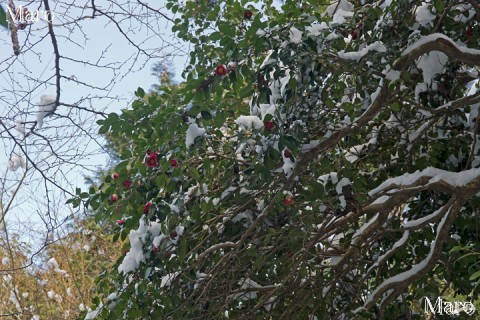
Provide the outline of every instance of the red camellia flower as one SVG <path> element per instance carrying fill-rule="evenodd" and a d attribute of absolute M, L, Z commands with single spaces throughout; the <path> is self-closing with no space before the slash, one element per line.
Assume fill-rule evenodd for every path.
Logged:
<path fill-rule="evenodd" d="M 116 173 L 113 174 L 113 178 L 116 180 L 120 177 L 119 173 L 114 172 Z"/>
<path fill-rule="evenodd" d="M 150 153 L 152 154 L 148 155 L 146 162 L 148 168 L 149 167 L 154 167 L 158 166 L 158 157 L 156 153 Z"/>
<path fill-rule="evenodd" d="M 221 65 L 217 66 L 217 67 L 215 71 L 215 74 L 218 76 L 225 76 L 227 73 L 227 69 L 225 65 Z"/>
<path fill-rule="evenodd" d="M 290 196 L 288 196 L 284 199 L 283 204 L 286 206 L 292 206 L 295 202 L 295 201 L 294 197 Z"/>
<path fill-rule="evenodd" d="M 116 202 L 118 199 L 118 195 L 116 194 L 112 194 L 110 199 L 112 203 L 113 202 Z"/>
<path fill-rule="evenodd" d="M 178 161 L 175 159 L 171 159 L 170 162 L 170 166 L 172 167 L 176 167 L 178 165 Z"/>
<path fill-rule="evenodd" d="M 143 213 L 146 214 L 148 214 L 149 211 L 152 204 L 153 203 L 149 201 L 149 202 L 146 203 L 143 209 Z"/>
<path fill-rule="evenodd" d="M 250 10 L 245 10 L 244 13 L 244 18 L 247 19 L 251 19 L 253 15 L 253 12 Z"/>
<path fill-rule="evenodd" d="M 272 121 L 264 121 L 264 126 L 265 130 L 269 131 L 273 130 L 273 129 L 275 125 Z"/>
<path fill-rule="evenodd" d="M 127 180 L 123 181 L 122 185 L 126 188 L 129 189 L 132 185 L 132 181 L 130 180 Z"/>
<path fill-rule="evenodd" d="M 350 33 L 351 36 L 353 40 L 357 39 L 358 37 L 358 32 L 356 30 L 352 30 Z"/>
<path fill-rule="evenodd" d="M 117 222 L 117 224 L 121 226 L 124 225 L 125 221 L 121 219 L 120 218 Z"/>

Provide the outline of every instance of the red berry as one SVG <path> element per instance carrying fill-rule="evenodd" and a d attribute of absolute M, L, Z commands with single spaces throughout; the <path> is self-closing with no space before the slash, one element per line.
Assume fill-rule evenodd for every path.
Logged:
<path fill-rule="evenodd" d="M 127 180 L 123 181 L 122 185 L 126 188 L 129 189 L 132 185 L 132 181 L 130 180 Z"/>
<path fill-rule="evenodd" d="M 295 202 L 295 201 L 294 197 L 290 196 L 288 196 L 284 199 L 283 203 L 284 205 L 288 207 L 288 206 L 292 206 Z"/>
<path fill-rule="evenodd" d="M 118 195 L 116 194 L 112 194 L 110 199 L 112 203 L 113 202 L 116 202 L 118 199 Z"/>
<path fill-rule="evenodd" d="M 170 166 L 172 167 L 176 167 L 178 165 L 178 161 L 175 159 L 171 159 L 170 162 Z"/>
<path fill-rule="evenodd" d="M 355 30 L 354 30 L 350 32 L 350 34 L 353 40 L 357 39 L 358 37 L 358 32 Z"/>
<path fill-rule="evenodd" d="M 121 219 L 120 218 L 117 222 L 118 225 L 123 226 L 125 222 L 125 221 Z"/>
<path fill-rule="evenodd" d="M 272 131 L 275 126 L 275 124 L 271 121 L 264 121 L 264 126 L 265 130 L 270 131 Z"/>
<path fill-rule="evenodd" d="M 292 156 L 292 154 L 290 150 L 289 149 L 285 149 L 284 152 L 284 157 L 287 158 L 291 158 Z"/>
<path fill-rule="evenodd" d="M 253 12 L 250 10 L 245 10 L 244 13 L 244 18 L 247 19 L 251 19 L 253 15 Z"/>
<path fill-rule="evenodd" d="M 215 71 L 215 74 L 218 76 L 225 76 L 227 73 L 227 69 L 225 65 L 221 65 L 217 66 L 217 67 Z"/>
<path fill-rule="evenodd" d="M 113 178 L 116 180 L 120 177 L 119 173 L 114 172 L 116 173 L 113 174 Z"/>
<path fill-rule="evenodd" d="M 149 201 L 149 202 L 146 203 L 143 209 L 143 213 L 146 214 L 148 214 L 149 211 L 152 204 L 153 203 Z"/>
<path fill-rule="evenodd" d="M 129 251 L 128 249 L 124 251 L 123 254 L 125 257 Z"/>
<path fill-rule="evenodd" d="M 152 253 L 156 253 L 159 252 L 159 248 L 157 246 L 153 245 L 152 246 L 151 251 Z"/>
<path fill-rule="evenodd" d="M 468 28 L 465 32 L 465 33 L 468 37 L 472 37 L 474 34 L 474 32 L 472 28 Z"/>
<path fill-rule="evenodd" d="M 178 234 L 177 233 L 175 230 L 172 234 L 172 237 L 175 238 L 176 238 Z"/>

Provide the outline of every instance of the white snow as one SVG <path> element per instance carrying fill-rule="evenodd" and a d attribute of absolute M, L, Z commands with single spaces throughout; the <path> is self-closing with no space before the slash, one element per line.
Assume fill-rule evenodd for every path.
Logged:
<path fill-rule="evenodd" d="M 97 309 L 93 310 L 88 309 L 89 311 L 86 315 L 84 319 L 85 320 L 91 320 L 95 319 L 103 307 L 103 305 L 101 302 Z"/>
<path fill-rule="evenodd" d="M 41 95 L 40 100 L 37 104 L 38 105 L 38 109 L 36 117 L 37 119 L 37 124 L 38 128 L 42 128 L 44 118 L 52 115 L 55 111 L 56 107 L 55 105 L 56 97 L 52 95 Z"/>
<path fill-rule="evenodd" d="M 304 153 L 309 151 L 313 149 L 319 145 L 320 143 L 320 141 L 318 140 L 312 140 L 308 143 L 304 144 L 301 145 L 301 151 Z"/>
<path fill-rule="evenodd" d="M 3 257 L 2 260 L 2 265 L 7 266 L 9 265 L 11 261 L 10 258 L 6 257 Z"/>
<path fill-rule="evenodd" d="M 378 258 L 376 262 L 370 267 L 367 273 L 371 271 L 371 269 L 375 268 L 394 251 L 398 248 L 404 245 L 408 239 L 410 232 L 409 230 L 406 230 L 403 234 L 401 238 L 397 241 L 394 244 L 390 249 L 379 257 Z"/>
<path fill-rule="evenodd" d="M 166 275 L 161 278 L 160 288 L 162 288 L 166 286 L 170 286 L 172 282 L 180 273 L 181 272 L 174 272 L 176 273 L 171 273 Z"/>
<path fill-rule="evenodd" d="M 340 200 L 340 204 L 342 209 L 345 209 L 346 205 L 346 200 L 343 194 L 343 187 L 346 186 L 351 185 L 351 181 L 348 178 L 344 177 L 338 183 L 335 188 L 338 195 L 340 195 L 339 200 Z"/>
<path fill-rule="evenodd" d="M 364 149 L 364 148 L 368 147 L 368 143 L 364 143 L 366 144 L 355 145 L 357 146 L 352 147 L 347 151 L 345 155 L 345 159 L 351 163 L 352 163 L 356 162 Z"/>
<path fill-rule="evenodd" d="M 118 270 L 119 273 L 126 273 L 130 272 L 135 271 L 140 264 L 145 261 L 145 258 L 143 250 L 143 244 L 149 234 L 153 238 L 157 237 L 161 232 L 161 224 L 156 222 L 150 222 L 150 225 L 146 225 L 144 219 L 140 217 L 139 222 L 139 227 L 135 230 L 131 230 L 129 235 L 130 243 L 130 249 L 125 256 L 121 264 L 119 265 Z"/>
<path fill-rule="evenodd" d="M 435 15 L 430 11 L 429 6 L 427 3 L 423 2 L 421 6 L 417 8 L 415 12 L 416 20 L 421 26 L 425 27 L 428 25 L 433 26 L 434 21 L 435 19 Z"/>
<path fill-rule="evenodd" d="M 367 228 L 371 225 L 378 219 L 379 215 L 379 213 L 376 214 L 376 215 L 367 222 L 362 225 L 354 234 L 352 237 L 353 243 L 354 244 L 355 244 L 359 241 L 359 237 L 365 232 Z"/>
<path fill-rule="evenodd" d="M 286 147 L 282 153 L 282 155 L 284 163 L 282 167 L 283 170 L 287 177 L 290 177 L 293 173 L 295 166 L 295 161 L 292 161 L 289 157 L 285 157 L 285 150 L 287 150 Z"/>
<path fill-rule="evenodd" d="M 429 167 L 421 171 L 417 171 L 414 173 L 408 173 L 398 177 L 388 179 L 381 184 L 376 188 L 370 191 L 368 195 L 373 196 L 381 192 L 388 187 L 395 186 L 398 190 L 402 186 L 407 186 L 415 182 L 422 177 L 429 177 L 430 179 L 427 183 L 432 183 L 440 181 L 444 181 L 453 187 L 461 187 L 480 176 L 480 168 L 474 168 L 460 172 L 453 172 L 431 167 Z"/>
<path fill-rule="evenodd" d="M 432 258 L 434 252 L 435 244 L 437 240 L 436 238 L 431 244 L 429 253 L 426 258 L 419 263 L 415 265 L 410 269 L 387 279 L 382 283 L 369 295 L 364 304 L 364 306 L 372 302 L 376 295 L 381 291 L 387 286 L 393 283 L 405 282 L 409 278 L 418 273 L 425 268 Z M 440 222 L 437 227 L 437 238 L 446 220 L 449 215 L 448 211 L 444 216 Z"/>
<path fill-rule="evenodd" d="M 425 36 L 423 36 L 419 39 L 407 47 L 402 53 L 402 55 L 407 55 L 421 46 L 427 43 L 435 41 L 438 39 L 443 39 L 449 42 L 453 45 L 459 50 L 465 53 L 468 53 L 476 55 L 480 55 L 480 50 L 468 48 L 464 46 L 462 46 L 454 42 L 452 39 L 445 35 L 441 33 L 435 33 Z"/>
<path fill-rule="evenodd" d="M 324 22 L 319 23 L 321 24 L 314 24 L 305 28 L 309 36 L 317 36 L 321 34 L 321 31 L 329 29 L 328 25 Z"/>
<path fill-rule="evenodd" d="M 26 168 L 26 164 L 22 156 L 18 155 L 14 153 L 15 154 L 12 154 L 9 161 L 8 162 L 8 170 L 12 171 L 16 171 L 20 167 L 24 169 Z"/>
<path fill-rule="evenodd" d="M 437 51 L 431 51 L 420 58 L 417 65 L 422 71 L 423 77 L 425 83 L 430 84 L 436 75 L 443 73 L 445 65 L 448 61 L 448 57 L 444 53 Z"/>
<path fill-rule="evenodd" d="M 344 0 L 340 0 L 340 2 L 334 1 L 336 2 L 328 6 L 326 10 L 327 14 L 333 18 L 332 21 L 332 25 L 335 24 L 342 24 L 346 22 L 346 18 L 352 17 L 354 12 L 353 13 L 354 8 L 353 4 L 348 1 Z"/>
<path fill-rule="evenodd" d="M 25 126 L 24 122 L 23 122 L 19 120 L 17 120 L 15 125 L 15 129 L 20 133 L 23 135 L 25 135 Z"/>
<path fill-rule="evenodd" d="M 59 268 L 59 265 L 55 258 L 52 257 L 52 258 L 47 261 L 47 265 L 51 268 L 56 272 L 63 274 L 67 274 L 67 272 L 66 271 Z"/>
<path fill-rule="evenodd" d="M 230 299 L 236 299 L 243 300 L 256 299 L 257 295 L 257 291 L 248 291 L 250 292 L 237 293 L 229 296 Z M 248 279 L 243 279 L 238 282 L 239 286 L 240 284 L 240 289 L 260 288 L 263 287 L 251 279 L 247 278 Z"/>
<path fill-rule="evenodd" d="M 52 290 L 48 291 L 47 294 L 48 298 L 53 299 L 54 299 L 55 295 L 55 292 Z"/>
<path fill-rule="evenodd" d="M 236 124 L 240 126 L 245 130 L 249 130 L 253 128 L 256 129 L 261 129 L 264 125 L 262 120 L 256 116 L 250 116 L 240 115 L 235 121 Z"/>
<path fill-rule="evenodd" d="M 388 196 L 382 196 L 378 198 L 371 204 L 374 205 L 383 204 L 385 202 L 391 197 Z"/>
<path fill-rule="evenodd" d="M 196 123 L 190 123 L 186 133 L 186 146 L 188 150 L 195 142 L 196 138 L 203 136 L 205 134 L 205 130 L 204 128 L 200 128 Z"/>
<path fill-rule="evenodd" d="M 339 51 L 338 55 L 341 59 L 358 61 L 369 52 L 372 51 L 382 52 L 386 52 L 386 48 L 384 44 L 380 41 L 377 41 L 371 44 L 370 44 L 363 48 L 358 51 L 348 52 L 344 52 L 344 50 Z"/>
<path fill-rule="evenodd" d="M 442 213 L 445 209 L 445 207 L 443 206 L 432 213 L 421 218 L 409 221 L 403 224 L 403 227 L 407 229 L 412 228 L 414 228 L 420 225 L 424 224 L 433 220 Z M 450 208 L 449 207 L 448 212 L 449 213 L 450 212 Z"/>
<path fill-rule="evenodd" d="M 295 27 L 291 27 L 289 34 L 289 40 L 291 43 L 298 44 L 302 42 L 302 32 L 296 28 Z"/>
<path fill-rule="evenodd" d="M 335 12 L 335 11 L 340 9 L 348 12 L 352 12 L 354 9 L 354 5 L 348 1 L 344 0 L 340 0 L 339 4 L 337 1 L 336 1 L 327 7 L 326 11 L 328 15 L 333 16 L 333 15 Z"/>
<path fill-rule="evenodd" d="M 9 299 L 15 306 L 17 310 L 19 313 L 23 313 L 22 310 L 21 306 L 16 296 L 13 291 L 10 294 Z"/>

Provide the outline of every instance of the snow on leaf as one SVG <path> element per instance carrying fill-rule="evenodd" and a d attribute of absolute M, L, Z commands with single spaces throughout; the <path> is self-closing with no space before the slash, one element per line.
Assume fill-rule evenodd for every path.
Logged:
<path fill-rule="evenodd" d="M 425 27 L 428 25 L 433 26 L 433 25 L 435 19 L 435 15 L 430 11 L 429 6 L 427 3 L 423 2 L 421 6 L 416 9 L 415 14 L 416 20 L 421 26 Z"/>
<path fill-rule="evenodd" d="M 371 44 L 370 44 L 358 51 L 348 52 L 344 52 L 344 50 L 340 50 L 338 54 L 340 58 L 347 60 L 353 60 L 358 62 L 359 60 L 369 52 L 372 51 L 382 52 L 386 52 L 386 48 L 384 44 L 380 41 L 377 41 Z"/>
<path fill-rule="evenodd" d="M 186 145 L 187 149 L 191 149 L 190 148 L 195 142 L 196 138 L 203 136 L 205 134 L 205 130 L 204 128 L 200 128 L 196 123 L 190 123 L 186 133 Z"/>
<path fill-rule="evenodd" d="M 262 120 L 256 116 L 246 116 L 242 115 L 236 119 L 235 122 L 238 125 L 243 129 L 245 130 L 256 129 L 261 129 L 264 125 Z"/>
<path fill-rule="evenodd" d="M 302 32 L 296 28 L 295 27 L 291 27 L 289 34 L 289 40 L 291 43 L 298 44 L 302 42 Z"/>

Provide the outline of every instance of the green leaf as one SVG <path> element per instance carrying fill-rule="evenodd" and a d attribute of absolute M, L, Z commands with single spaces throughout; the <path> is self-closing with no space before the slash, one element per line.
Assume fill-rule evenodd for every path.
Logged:
<path fill-rule="evenodd" d="M 140 98 L 144 98 L 145 94 L 145 92 L 141 87 L 137 87 L 139 88 L 135 91 L 135 95 Z"/>
<path fill-rule="evenodd" d="M 202 118 L 206 120 L 209 120 L 213 118 L 212 114 L 208 111 L 201 111 Z"/>
<path fill-rule="evenodd" d="M 435 0 L 434 2 L 434 6 L 437 12 L 439 13 L 443 12 L 443 11 L 445 7 L 445 1 L 443 0 Z"/>
<path fill-rule="evenodd" d="M 254 90 L 251 87 L 247 86 L 248 87 L 242 87 L 244 88 L 240 89 L 239 96 L 241 99 L 248 97 L 249 97 L 253 94 Z"/>
<path fill-rule="evenodd" d="M 390 107 L 391 110 L 396 112 L 400 111 L 401 105 L 397 102 L 395 102 L 391 104 Z"/>
<path fill-rule="evenodd" d="M 6 13 L 0 5 L 0 26 L 2 26 L 6 28 L 8 28 L 8 24 L 7 17 Z"/>
<path fill-rule="evenodd" d="M 469 280 L 474 280 L 480 277 L 480 270 L 476 272 L 469 277 Z"/>

